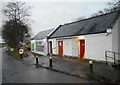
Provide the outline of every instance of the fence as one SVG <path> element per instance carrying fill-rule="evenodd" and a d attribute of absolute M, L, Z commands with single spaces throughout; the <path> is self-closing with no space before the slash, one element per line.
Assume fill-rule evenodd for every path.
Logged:
<path fill-rule="evenodd" d="M 112 65 L 115 65 L 120 64 L 120 53 L 109 51 L 105 51 L 105 57 L 106 63 L 110 62 L 114 64 Z"/>

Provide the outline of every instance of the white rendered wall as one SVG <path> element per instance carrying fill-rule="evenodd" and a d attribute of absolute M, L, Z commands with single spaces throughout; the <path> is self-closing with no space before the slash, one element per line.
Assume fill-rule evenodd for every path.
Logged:
<path fill-rule="evenodd" d="M 63 42 L 63 55 L 72 56 L 72 39 L 64 39 Z"/>
<path fill-rule="evenodd" d="M 58 41 L 63 41 L 63 55 L 71 56 L 76 57 L 78 57 L 79 53 L 78 55 L 79 51 L 79 45 L 78 47 L 79 43 L 77 42 L 79 42 L 77 38 L 72 38 L 68 37 L 70 38 L 65 38 L 61 40 L 55 38 L 53 39 L 49 39 L 49 41 L 52 41 L 52 48 L 53 54 L 57 54 L 58 56 Z"/>
<path fill-rule="evenodd" d="M 100 60 L 105 61 L 105 51 L 108 50 L 112 50 L 112 35 L 110 34 L 106 36 L 106 34 L 104 33 L 101 33 L 99 34 L 86 35 L 85 38 L 85 56 L 86 54 L 85 58 L 97 60 Z"/>
<path fill-rule="evenodd" d="M 57 54 L 58 56 L 58 41 L 63 41 L 63 57 L 65 55 L 69 56 L 78 57 L 79 53 L 79 41 L 77 36 L 77 38 L 75 37 L 66 37 L 68 38 L 64 38 L 61 40 L 54 38 L 55 39 L 50 39 L 48 40 L 53 42 L 52 43 L 53 54 Z"/>
<path fill-rule="evenodd" d="M 112 30 L 112 51 L 117 52 L 118 52 L 118 21 L 117 21 L 114 26 Z"/>
<path fill-rule="evenodd" d="M 47 55 L 48 53 L 47 41 L 47 39 L 45 39 L 44 46 L 44 54 Z"/>
<path fill-rule="evenodd" d="M 32 52 L 43 55 L 47 55 L 47 43 L 46 39 L 42 40 L 34 40 L 30 42 L 33 43 L 31 42 L 35 43 L 34 46 L 34 48 L 35 50 L 33 51 Z M 44 44 L 44 52 L 38 51 L 36 49 L 37 49 L 36 41 L 37 42 L 41 42 L 39 41 L 44 41 L 43 46 Z"/>
<path fill-rule="evenodd" d="M 72 41 L 72 56 L 77 57 L 78 57 L 80 52 L 79 49 L 79 42 L 78 38 L 73 38 Z"/>
<path fill-rule="evenodd" d="M 120 18 L 119 16 L 118 25 L 118 53 L 120 53 Z M 120 59 L 120 54 L 119 56 L 119 61 Z"/>
<path fill-rule="evenodd" d="M 63 43 L 63 55 L 71 56 L 74 57 L 78 57 L 79 53 L 79 43 L 78 38 L 74 37 L 75 38 L 71 37 L 66 38 L 62 39 Z"/>
<path fill-rule="evenodd" d="M 119 18 L 115 24 L 112 30 L 112 51 L 115 52 L 120 53 L 120 43 L 119 45 L 120 41 L 120 36 L 119 38 L 120 34 L 120 25 L 119 27 L 120 23 L 120 16 Z M 120 56 L 116 55 L 117 60 L 118 58 L 119 57 L 120 57 Z M 120 58 L 119 58 L 119 59 L 120 59 Z"/>
<path fill-rule="evenodd" d="M 54 54 L 58 54 L 57 47 L 58 49 L 57 45 L 57 41 L 55 37 L 54 39 L 49 39 L 49 41 L 52 41 L 52 53 Z"/>

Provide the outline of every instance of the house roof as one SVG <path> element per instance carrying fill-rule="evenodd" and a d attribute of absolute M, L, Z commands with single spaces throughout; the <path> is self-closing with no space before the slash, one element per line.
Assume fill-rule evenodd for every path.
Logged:
<path fill-rule="evenodd" d="M 105 33 L 107 29 L 112 27 L 120 15 L 120 13 L 118 12 L 113 12 L 105 14 L 99 16 L 93 17 L 78 21 L 70 23 L 64 24 L 65 25 L 60 25 L 50 36 L 50 38 L 65 37 L 71 36 L 82 35 L 92 34 L 101 33 Z"/>
<path fill-rule="evenodd" d="M 36 35 L 31 39 L 33 40 L 37 40 L 44 39 L 55 29 L 48 29 L 50 30 L 41 31 Z"/>

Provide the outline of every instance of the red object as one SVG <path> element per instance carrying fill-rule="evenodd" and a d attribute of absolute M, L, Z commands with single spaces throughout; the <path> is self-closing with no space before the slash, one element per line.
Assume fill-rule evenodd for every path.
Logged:
<path fill-rule="evenodd" d="M 50 52 L 52 55 L 52 41 L 50 41 Z"/>
<path fill-rule="evenodd" d="M 63 54 L 63 41 L 58 41 L 58 55 L 61 57 Z M 66 48 L 66 50 L 67 50 L 67 49 Z"/>
<path fill-rule="evenodd" d="M 83 59 L 85 51 L 85 40 L 80 40 L 80 58 Z"/>
<path fill-rule="evenodd" d="M 31 48 L 28 48 L 28 51 L 31 51 Z"/>
<path fill-rule="evenodd" d="M 19 49 L 19 53 L 22 54 L 23 53 L 23 49 Z"/>
<path fill-rule="evenodd" d="M 24 52 L 26 55 L 26 48 L 24 48 Z"/>

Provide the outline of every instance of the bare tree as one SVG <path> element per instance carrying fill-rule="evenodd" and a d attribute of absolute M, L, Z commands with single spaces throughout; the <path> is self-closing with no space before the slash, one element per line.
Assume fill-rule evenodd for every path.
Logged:
<path fill-rule="evenodd" d="M 104 13 L 109 13 L 110 11 L 110 9 L 106 8 L 102 9 L 104 10 Z"/>
<path fill-rule="evenodd" d="M 18 22 L 21 21 L 25 23 L 29 20 L 29 17 L 31 12 L 30 11 L 31 7 L 30 6 L 26 6 L 25 3 L 26 2 L 8 2 L 8 3 L 3 10 L 3 14 L 7 17 L 8 20 L 14 20 Z"/>
<path fill-rule="evenodd" d="M 120 11 L 120 0 L 114 0 L 113 2 L 109 2 L 107 3 L 109 7 L 108 9 L 112 12 L 113 11 Z"/>
<path fill-rule="evenodd" d="M 113 2 L 109 2 L 105 3 L 109 6 L 108 8 L 104 8 L 103 10 L 98 11 L 98 12 L 91 15 L 93 17 L 98 16 L 103 14 L 112 12 L 116 11 L 120 11 L 120 0 L 114 0 Z"/>
<path fill-rule="evenodd" d="M 3 10 L 3 14 L 7 19 L 6 18 L 5 22 L 2 27 L 2 36 L 5 40 L 8 45 L 8 46 L 16 48 L 19 48 L 20 44 L 23 40 L 24 39 L 24 35 L 27 34 L 29 35 L 30 28 L 28 24 L 31 11 L 30 13 L 30 11 L 31 7 L 29 6 L 25 6 L 27 5 L 23 2 L 8 2 L 6 6 L 5 6 Z"/>

